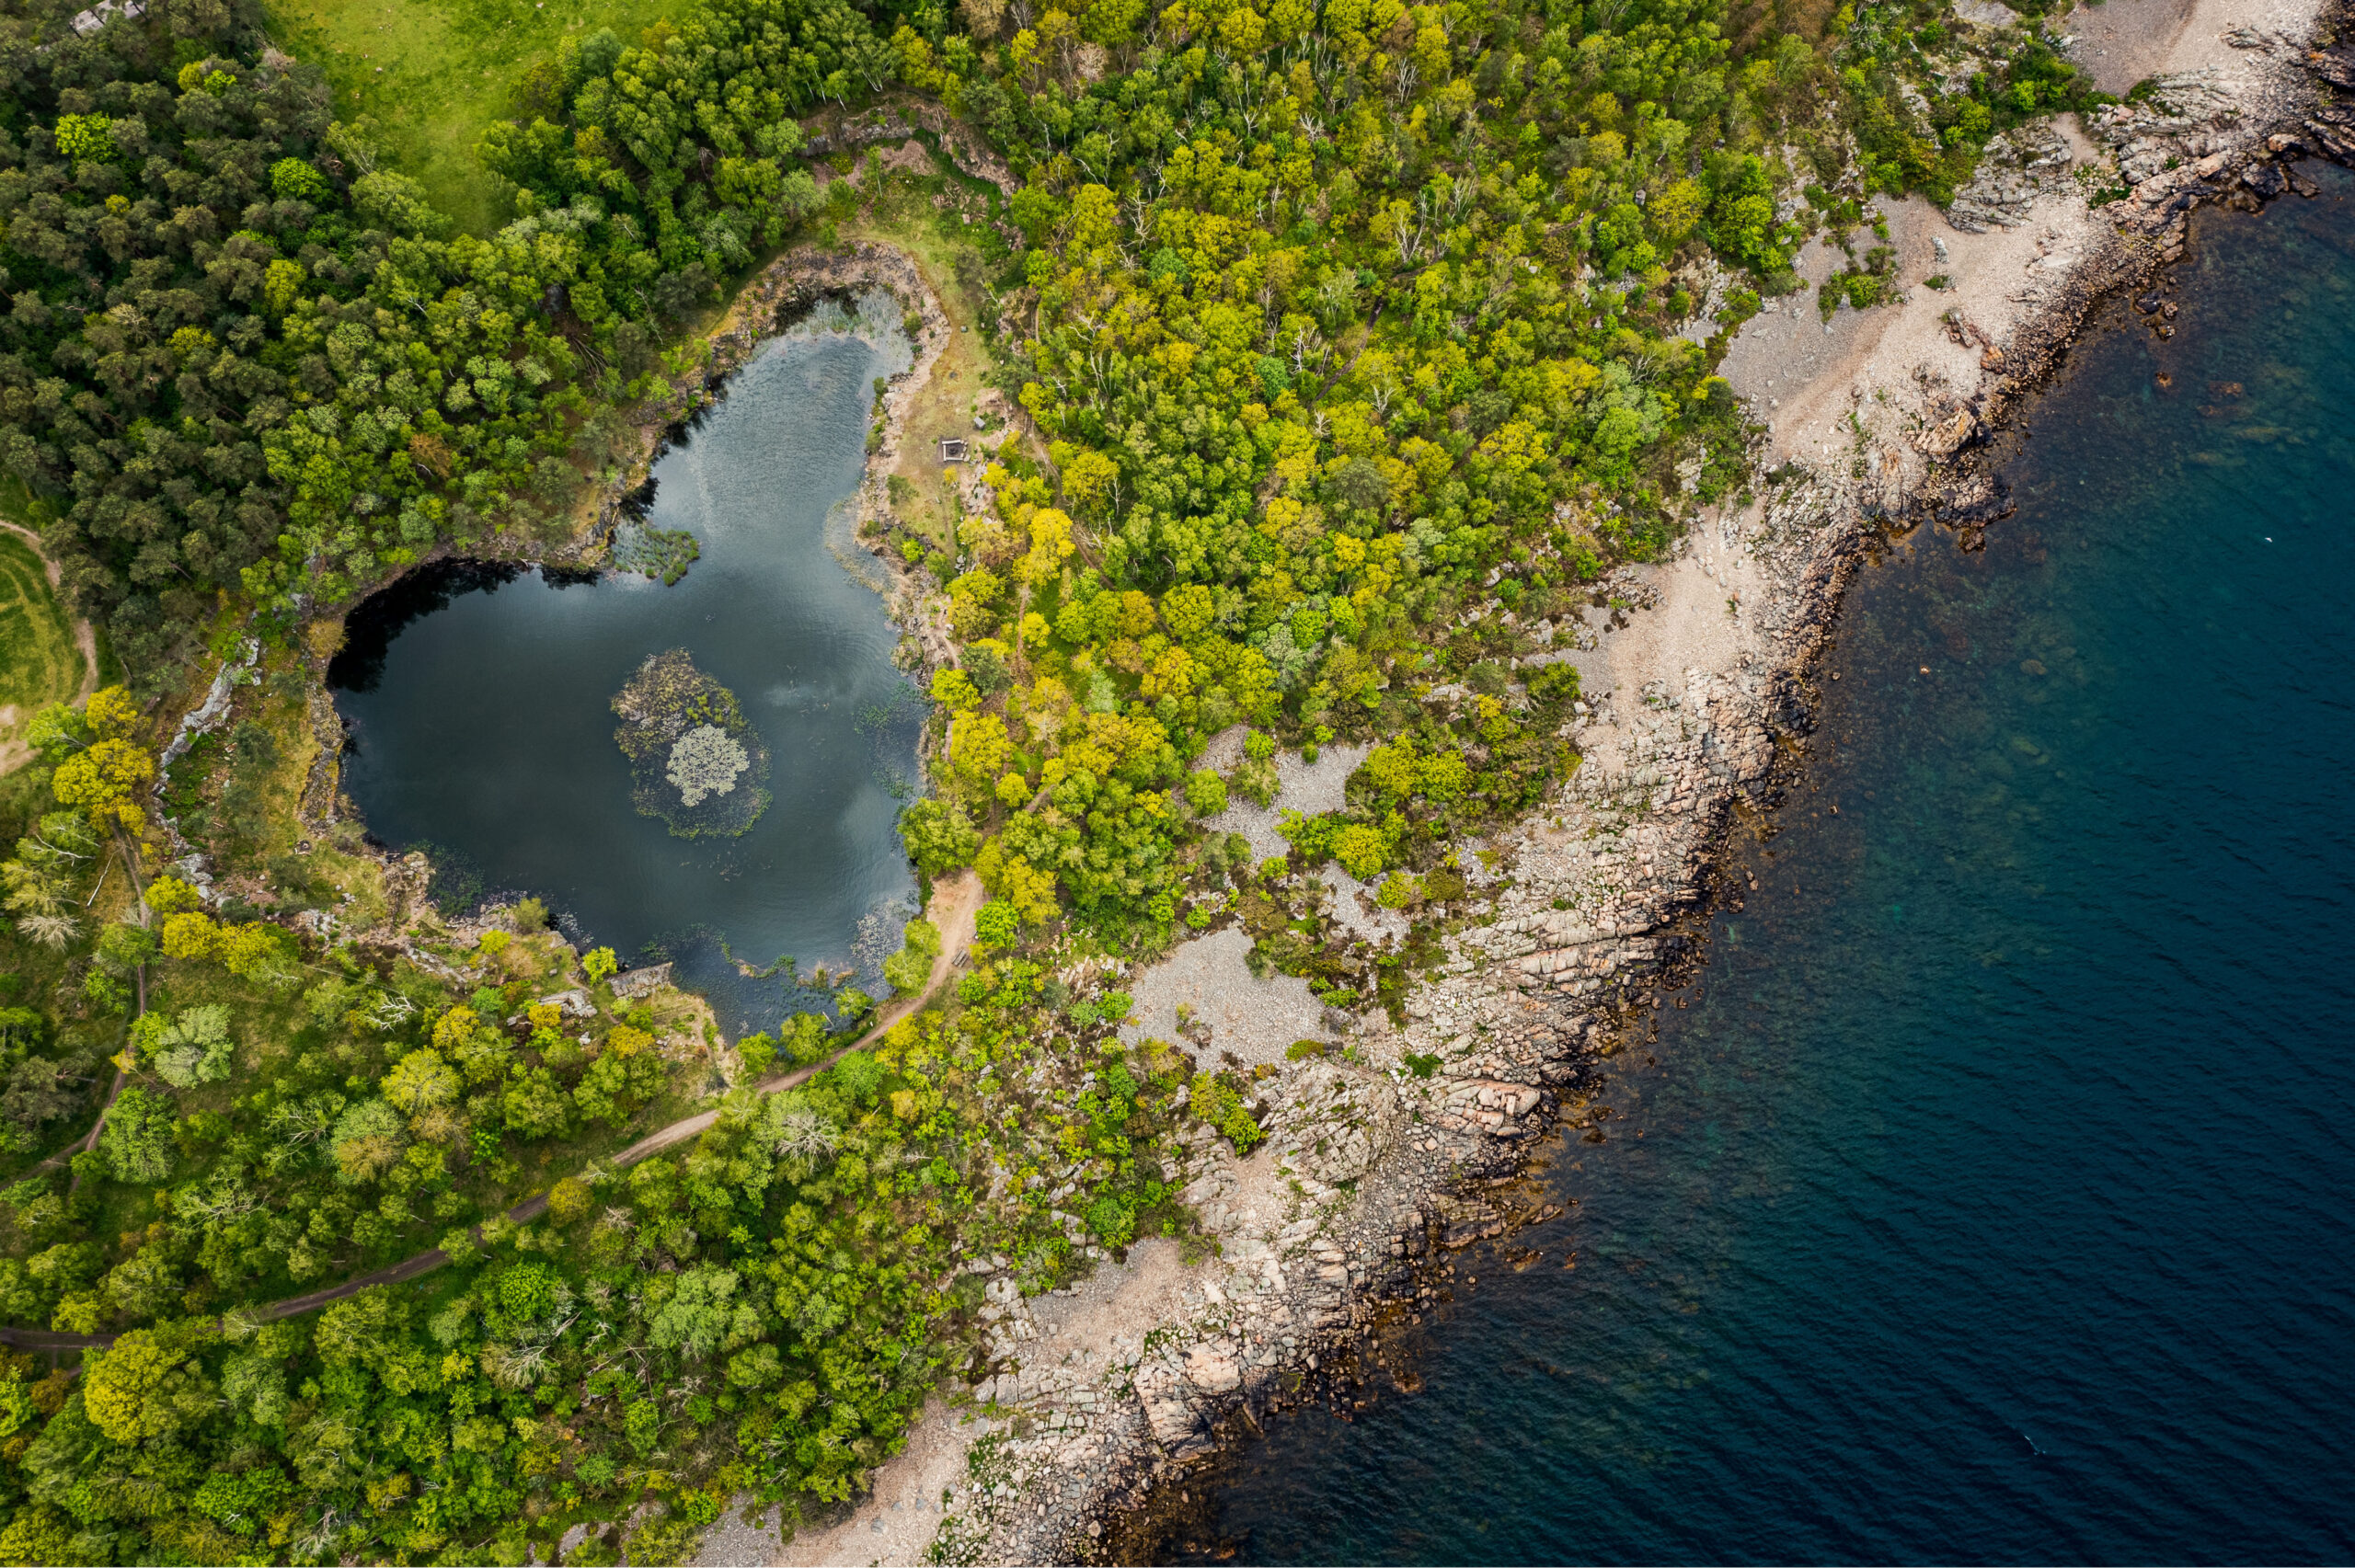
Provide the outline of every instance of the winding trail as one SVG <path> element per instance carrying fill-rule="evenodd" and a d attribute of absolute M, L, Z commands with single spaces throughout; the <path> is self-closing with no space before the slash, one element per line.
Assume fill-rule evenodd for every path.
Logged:
<path fill-rule="evenodd" d="M 69 613 L 74 640 L 84 667 L 74 702 L 86 702 L 98 689 L 99 663 L 93 624 L 85 616 Z M 74 1154 L 94 1149 L 113 1106 L 128 1078 L 119 1067 L 105 1102 L 90 1132 L 76 1144 L 40 1162 L 36 1169 L 63 1164 Z M 20 523 L 0 518 L 0 529 L 25 541 L 41 565 L 46 581 L 63 607 L 61 567 L 46 554 L 39 532 Z M 13 740 L 0 745 L 0 775 L 10 772 L 32 758 L 30 746 Z M 136 852 L 122 846 L 120 828 L 115 835 L 136 895 L 144 901 L 136 869 Z M 144 964 L 137 972 L 138 1000 L 134 1017 L 145 1011 L 145 976 Z M 73 1185 L 77 1188 L 81 1178 L 76 1174 Z"/>
<path fill-rule="evenodd" d="M 763 1080 L 752 1087 L 762 1095 L 797 1087 L 851 1051 L 869 1044 L 938 997 L 966 956 L 982 894 L 979 879 L 970 869 L 953 880 L 936 884 L 925 914 L 941 931 L 942 945 L 923 991 L 881 1009 L 869 1030 L 818 1062 Z M 372 1273 L 297 1297 L 237 1311 L 247 1322 L 270 1322 L 311 1311 L 372 1287 L 403 1282 L 429 1273 L 451 1261 L 438 1246 Z M 626 1167 L 702 1133 L 718 1121 L 720 1108 L 716 1107 L 663 1127 L 621 1150 L 609 1161 L 613 1169 Z M 110 1346 L 117 1336 L 0 1327 L 0 1343 L 27 1350 L 54 1351 Z M 506 1210 L 503 1219 L 519 1225 L 538 1218 L 547 1207 L 547 1195 L 543 1192 Z"/>
<path fill-rule="evenodd" d="M 963 962 L 974 934 L 975 916 L 985 896 L 977 876 L 970 869 L 952 879 L 936 883 L 925 914 L 940 931 L 942 944 L 924 990 L 882 1008 L 867 1031 L 818 1062 L 764 1079 L 752 1087 L 760 1095 L 797 1087 L 852 1051 L 867 1045 L 936 1000 Z M 311 1311 L 374 1286 L 400 1283 L 427 1274 L 451 1261 L 438 1246 L 363 1276 L 297 1297 L 235 1311 L 247 1322 L 270 1322 Z M 706 1131 L 718 1121 L 718 1106 L 661 1127 L 615 1154 L 609 1163 L 614 1170 L 628 1166 Z M 32 1350 L 56 1351 L 110 1346 L 117 1336 L 0 1327 L 0 1344 Z M 894 401 L 881 452 L 870 457 L 866 485 L 896 450 L 906 416 L 905 396 Z M 94 635 L 86 620 L 77 622 L 76 639 L 86 657 L 84 697 L 96 689 L 98 664 Z M 503 1219 L 525 1224 L 546 1211 L 548 1196 L 544 1191 L 506 1210 Z M 119 1069 L 99 1119 L 79 1148 L 94 1148 L 128 1075 Z M 946 315 L 911 257 L 894 246 L 887 247 L 905 260 L 919 293 L 934 315 Z M 57 567 L 41 555 L 53 588 L 61 580 Z M 38 536 L 14 523 L 0 524 L 28 536 L 38 546 Z M 144 1012 L 144 968 L 141 972 L 140 1007 Z M 936 358 L 941 349 L 936 341 L 929 353 Z"/>
<path fill-rule="evenodd" d="M 116 1104 L 128 1081 L 128 1071 L 118 1060 L 117 1070 L 97 1119 L 88 1133 L 75 1144 L 39 1162 L 33 1169 L 43 1169 L 66 1163 L 79 1154 L 95 1150 Z M 138 870 L 138 850 L 118 823 L 113 836 L 132 889 L 134 910 L 143 927 L 149 918 L 144 899 L 144 887 Z M 135 970 L 136 993 L 132 1022 L 144 1014 L 148 1006 L 145 965 L 142 962 Z M 68 1197 L 77 1192 L 84 1177 L 77 1170 L 69 1183 Z"/>

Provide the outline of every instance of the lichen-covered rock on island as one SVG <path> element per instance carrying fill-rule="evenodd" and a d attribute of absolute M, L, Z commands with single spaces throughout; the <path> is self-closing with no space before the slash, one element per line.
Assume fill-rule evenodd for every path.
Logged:
<path fill-rule="evenodd" d="M 684 838 L 742 835 L 768 806 L 769 757 L 733 692 L 696 667 L 686 649 L 673 649 L 650 656 L 612 702 L 613 710 L 624 720 L 615 738 L 633 765 L 633 803 L 641 814 L 662 820 L 673 835 Z"/>

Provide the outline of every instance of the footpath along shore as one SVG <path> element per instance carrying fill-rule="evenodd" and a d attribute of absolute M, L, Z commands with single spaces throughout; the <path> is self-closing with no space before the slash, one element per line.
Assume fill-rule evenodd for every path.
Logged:
<path fill-rule="evenodd" d="M 2097 301 L 2125 288 L 2153 331 L 2175 329 L 2165 280 L 2197 207 L 2310 194 L 2299 159 L 2355 160 L 2355 41 L 2312 0 L 2111 0 L 2072 15 L 2072 57 L 2110 93 L 2156 79 L 2139 103 L 2013 134 L 1947 215 L 1917 200 L 1882 203 L 1900 261 L 1901 303 L 1819 319 L 1811 290 L 1774 303 L 1736 337 L 1722 370 L 1765 430 L 1755 460 L 1781 475 L 1749 508 L 1698 511 L 1671 559 L 1614 578 L 1608 605 L 1539 632 L 1580 669 L 1588 707 L 1570 734 L 1585 759 L 1575 775 L 1517 830 L 1465 848 L 1476 919 L 1444 943 L 1447 963 L 1408 1000 L 1406 1024 L 1322 1011 L 1301 980 L 1253 979 L 1232 931 L 1200 939 L 1130 983 L 1144 1016 L 1188 1004 L 1197 1047 L 1280 1068 L 1264 1085 L 1269 1141 L 1246 1161 L 1199 1127 L 1172 1174 L 1219 1241 L 1221 1255 L 1187 1266 L 1173 1242 L 1144 1242 L 1069 1291 L 1025 1300 L 997 1259 L 969 1261 L 987 1280 L 994 1334 L 986 1375 L 954 1409 L 937 1399 L 862 1501 L 782 1540 L 775 1516 L 721 1521 L 706 1537 L 704 1563 L 1040 1562 L 1157 1557 L 1178 1523 L 1205 1505 L 1200 1469 L 1280 1406 L 1327 1395 L 1364 1364 L 1381 1324 L 1413 1318 L 1447 1296 L 1450 1253 L 1544 1213 L 1513 1176 L 1532 1139 L 1558 1123 L 1592 1130 L 1605 1113 L 1586 1097 L 1601 1057 L 1642 1035 L 1662 983 L 1694 963 L 1707 900 L 1740 897 L 1716 871 L 1736 805 L 1764 806 L 1805 752 L 1810 669 L 1866 547 L 1890 527 L 1927 521 L 1968 534 L 2001 515 L 2001 498 L 1973 454 L 2039 384 Z M 1327 915 L 1366 935 L 1403 929 L 1335 870 Z M 1337 786 L 1362 753 L 1332 747 L 1315 767 L 1288 766 L 1282 804 Z M 1269 1042 L 1306 1033 L 1347 1042 L 1356 1057 L 1289 1062 Z M 1798 264 L 1810 283 L 1827 276 L 1839 254 L 1812 244 Z M 1402 1069 L 1408 1053 L 1441 1061 L 1428 1079 Z"/>

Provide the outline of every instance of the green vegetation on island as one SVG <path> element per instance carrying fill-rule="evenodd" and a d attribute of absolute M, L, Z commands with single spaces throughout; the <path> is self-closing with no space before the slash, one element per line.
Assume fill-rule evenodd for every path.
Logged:
<path fill-rule="evenodd" d="M 696 668 L 686 649 L 673 649 L 650 656 L 612 702 L 613 711 L 625 721 L 615 733 L 616 743 L 632 763 L 634 806 L 643 815 L 661 819 L 676 837 L 741 836 L 769 805 L 769 755 L 733 692 Z"/>
<path fill-rule="evenodd" d="M 1811 234 L 1850 248 L 1825 303 L 1885 299 L 1888 258 L 1852 247 L 1876 194 L 1955 195 L 1991 135 L 2087 97 L 2035 23 L 1976 29 L 1928 0 L 1834 11 L 1824 2 L 1239 0 L 1008 8 L 996 0 L 718 0 L 693 12 L 603 5 L 264 12 L 253 0 L 149 0 L 75 24 L 75 0 L 35 0 L 0 17 L 0 464 L 26 491 L 71 603 L 101 625 L 127 674 L 76 709 L 57 679 L 26 677 L 28 764 L 0 777 L 0 1309 L 18 1348 L 0 1358 L 0 1561 L 544 1561 L 673 1562 L 739 1496 L 807 1512 L 853 1495 L 983 1340 L 983 1255 L 1035 1293 L 1148 1235 L 1189 1236 L 1166 1140 L 1198 1119 L 1246 1151 L 1262 1139 L 1257 1079 L 1116 1035 L 1131 1006 L 1111 968 L 1229 920 L 1337 1006 L 1394 1006 L 1464 897 L 1463 836 L 1531 807 L 1576 759 L 1558 738 L 1578 689 L 1549 633 L 1747 476 L 1743 417 L 1714 364 Z M 930 475 L 873 526 L 937 582 L 957 656 L 932 676 L 936 790 L 902 821 L 919 869 L 984 883 L 971 967 L 930 991 L 948 925 L 912 921 L 884 981 L 922 1006 L 845 1055 L 870 1006 L 857 992 L 729 1046 L 691 997 L 617 998 L 612 952 L 572 953 L 535 901 L 457 926 L 416 905 L 358 832 L 304 807 L 323 774 L 315 680 L 355 598 L 436 550 L 521 556 L 569 541 L 638 448 L 631 407 L 671 409 L 709 360 L 708 313 L 784 247 L 900 237 L 974 329 L 953 356 L 1028 417 L 988 430 L 987 508 L 950 517 Z M 741 709 L 679 655 L 622 739 L 664 818 L 699 832 L 766 797 Z M 1274 756 L 1352 739 L 1372 747 L 1338 811 L 1283 818 L 1291 854 L 1255 864 L 1245 838 L 1204 828 L 1235 799 L 1278 805 Z M 1328 860 L 1412 917 L 1407 944 L 1378 950 L 1316 916 Z M 861 154 L 854 115 L 905 111 L 933 155 L 981 146 L 1010 183 Z M 218 676 L 229 708 L 166 768 L 163 746 Z M 438 1246 L 440 1267 L 275 1315 Z M 633 1141 L 702 1109 L 708 1127 L 625 1167 Z M 692 543 L 649 537 L 624 564 L 672 576 Z M 55 628 L 28 612 L 28 670 L 51 659 Z M 1203 751 L 1240 725 L 1243 761 L 1223 776 Z"/>

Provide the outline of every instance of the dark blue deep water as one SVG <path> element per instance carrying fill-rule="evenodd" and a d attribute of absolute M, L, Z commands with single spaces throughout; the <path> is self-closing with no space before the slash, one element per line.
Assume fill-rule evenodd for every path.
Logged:
<path fill-rule="evenodd" d="M 1709 961 L 1648 1043 L 1611 1064 L 1609 1141 L 1557 1144 L 1545 1181 L 1569 1215 L 1516 1238 L 1544 1254 L 1522 1273 L 1474 1254 L 1479 1283 L 1419 1329 L 1419 1393 L 1382 1387 L 1352 1422 L 1304 1412 L 1235 1459 L 1204 1525 L 1171 1550 L 1270 1562 L 1834 1561 L 2347 1561 L 2355 1557 L 2355 851 L 2348 816 L 2355 768 L 2355 182 L 2334 177 L 2323 199 L 2204 222 L 2177 279 L 2179 334 L 2163 344 L 2116 308 L 2081 347 L 2003 464 L 2018 509 L 1975 553 L 1924 530 L 1860 578 L 1844 612 L 1808 780 L 1746 854 L 1762 887 L 1716 921 Z"/>

